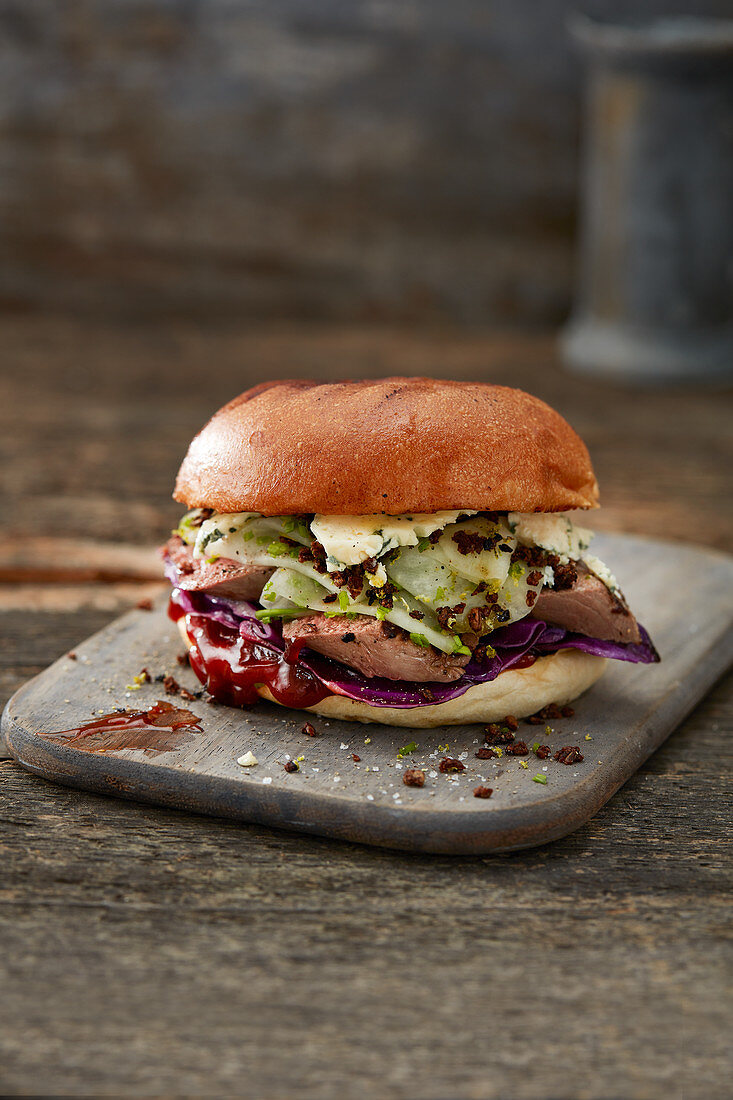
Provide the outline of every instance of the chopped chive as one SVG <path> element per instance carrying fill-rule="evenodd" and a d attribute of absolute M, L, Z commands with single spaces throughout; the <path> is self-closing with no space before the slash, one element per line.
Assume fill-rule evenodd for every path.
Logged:
<path fill-rule="evenodd" d="M 299 617 L 303 614 L 303 610 L 298 608 L 296 609 L 281 609 L 273 608 L 258 610 L 255 613 L 255 617 L 259 620 L 268 623 L 273 619 L 287 619 Z"/>
<path fill-rule="evenodd" d="M 547 777 L 543 774 L 537 774 L 533 777 L 533 781 L 539 783 L 543 785 L 547 785 Z"/>

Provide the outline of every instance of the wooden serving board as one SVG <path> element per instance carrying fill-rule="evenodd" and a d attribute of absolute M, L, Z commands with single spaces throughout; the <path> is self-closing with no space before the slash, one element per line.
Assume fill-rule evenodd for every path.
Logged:
<path fill-rule="evenodd" d="M 49 733 L 82 725 L 94 715 L 122 706 L 144 709 L 166 696 L 160 681 L 127 690 L 144 666 L 152 676 L 171 674 L 190 691 L 200 688 L 191 671 L 176 661 L 183 648 L 162 604 L 151 612 L 132 611 L 77 647 L 75 659 L 63 657 L 16 693 L 4 711 L 2 727 L 10 752 L 23 767 L 50 780 L 119 797 L 396 849 L 459 854 L 497 852 L 540 844 L 565 835 L 589 819 L 664 740 L 733 661 L 733 558 L 692 547 L 622 536 L 598 536 L 593 549 L 618 576 L 633 609 L 648 628 L 662 656 L 662 664 L 649 666 L 610 662 L 602 679 L 575 704 L 575 715 L 544 727 L 521 723 L 516 738 L 552 746 L 578 745 L 586 758 L 576 765 L 506 755 L 488 762 L 473 755 L 482 742 L 481 725 L 424 730 L 335 721 L 263 704 L 244 712 L 200 701 L 179 703 L 199 715 L 203 732 L 186 731 L 161 750 L 84 751 L 48 738 Z M 424 768 L 428 776 L 423 789 L 405 787 L 401 778 L 406 767 Z M 437 763 L 445 755 L 463 758 L 467 771 L 457 775 L 440 774 Z M 259 761 L 256 767 L 245 770 L 236 760 L 250 749 Z M 419 747 L 404 759 L 398 759 L 398 750 L 414 740 Z M 472 796 L 477 785 L 494 789 L 489 800 Z M 301 756 L 299 772 L 285 772 L 284 762 Z M 319 731 L 315 738 L 301 732 L 306 719 Z M 546 776 L 546 786 L 534 780 L 535 775 Z"/>

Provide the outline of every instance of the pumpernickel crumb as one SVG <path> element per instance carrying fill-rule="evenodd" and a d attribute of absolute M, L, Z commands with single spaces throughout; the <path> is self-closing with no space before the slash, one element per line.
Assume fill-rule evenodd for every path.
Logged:
<path fill-rule="evenodd" d="M 474 798 L 489 799 L 493 793 L 493 789 L 485 786 L 479 786 L 474 789 L 473 794 Z"/>
<path fill-rule="evenodd" d="M 536 757 L 540 759 L 547 759 L 551 754 L 551 750 L 550 746 L 544 745 L 539 745 L 535 751 Z"/>
<path fill-rule="evenodd" d="M 291 773 L 299 771 L 299 765 L 293 760 L 288 760 L 284 765 L 284 769 L 286 772 Z"/>
<path fill-rule="evenodd" d="M 569 718 L 574 716 L 575 712 L 571 706 L 565 705 L 561 707 L 555 703 L 550 703 L 534 714 L 524 720 L 529 724 L 543 724 L 550 720 L 556 720 L 560 718 Z"/>
<path fill-rule="evenodd" d="M 505 752 L 510 755 L 521 756 L 527 756 L 529 753 L 529 749 L 526 743 L 522 741 L 517 741 L 506 747 Z"/>
<path fill-rule="evenodd" d="M 402 781 L 405 786 L 414 787 L 422 788 L 425 784 L 425 774 L 424 770 L 418 769 L 407 769 L 403 774 Z"/>
<path fill-rule="evenodd" d="M 163 685 L 166 693 L 174 695 L 180 693 L 180 686 L 175 678 L 171 675 L 166 675 L 163 679 Z"/>
<path fill-rule="evenodd" d="M 584 756 L 577 746 L 565 746 L 556 752 L 554 756 L 555 760 L 565 765 L 570 765 L 584 761 Z"/>
<path fill-rule="evenodd" d="M 489 759 L 497 755 L 490 747 L 485 746 L 476 751 L 475 756 L 479 759 L 484 760 Z"/>
<path fill-rule="evenodd" d="M 300 731 L 310 737 L 314 737 L 318 735 L 314 727 L 311 723 L 305 723 Z"/>
<path fill-rule="evenodd" d="M 508 744 L 514 741 L 514 734 L 509 726 L 505 726 L 495 723 L 490 723 L 484 730 L 484 738 L 487 744 Z"/>
<path fill-rule="evenodd" d="M 136 602 L 136 608 L 140 610 L 147 611 L 152 611 L 153 605 L 151 598 L 143 598 Z"/>
<path fill-rule="evenodd" d="M 445 774 L 450 773 L 459 773 L 466 770 L 465 765 L 459 760 L 455 758 L 443 757 L 439 763 L 438 768 L 440 772 Z"/>

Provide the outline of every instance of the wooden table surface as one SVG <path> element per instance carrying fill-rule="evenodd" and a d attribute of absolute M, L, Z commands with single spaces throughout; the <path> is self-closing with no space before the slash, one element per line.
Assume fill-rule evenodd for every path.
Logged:
<path fill-rule="evenodd" d="M 55 787 L 0 760 L 0 922 L 0 1093 L 11 1095 L 503 1098 L 728 1097 L 731 1068 L 725 1001 L 730 961 L 727 906 L 725 737 L 733 716 L 733 682 L 729 675 L 587 827 L 547 848 L 494 858 L 411 857 L 159 810 Z M 3 372 L 0 411 L 5 536 L 0 553 L 0 686 L 4 701 L 19 684 L 140 598 L 159 590 L 153 548 L 180 511 L 168 494 L 187 440 L 216 406 L 254 381 L 279 376 L 329 377 L 416 373 L 509 382 L 540 394 L 565 413 L 590 445 L 605 502 L 595 525 L 728 549 L 733 539 L 729 488 L 731 393 L 638 391 L 562 374 L 549 337 L 350 330 L 207 330 L 183 323 L 120 329 L 59 318 L 17 317 L 2 322 Z"/>

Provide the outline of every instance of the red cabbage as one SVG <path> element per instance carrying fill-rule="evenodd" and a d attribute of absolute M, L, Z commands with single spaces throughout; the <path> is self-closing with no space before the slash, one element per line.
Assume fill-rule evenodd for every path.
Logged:
<path fill-rule="evenodd" d="M 459 680 L 448 683 L 420 683 L 389 680 L 381 677 L 367 678 L 355 670 L 307 649 L 301 651 L 296 663 L 306 668 L 333 693 L 378 706 L 405 709 L 440 703 L 460 696 L 472 686 L 494 680 L 501 673 L 510 669 L 526 655 L 543 656 L 568 648 L 575 648 L 594 655 L 636 663 L 652 663 L 660 659 L 645 629 L 640 626 L 641 644 L 620 644 L 571 633 L 536 619 L 525 618 L 493 632 L 490 641 L 497 655 L 483 663 L 471 659 Z M 286 646 L 279 623 L 266 624 L 255 618 L 256 607 L 250 603 L 201 592 L 189 592 L 178 589 L 178 600 L 187 611 L 210 616 L 239 632 L 241 636 L 283 654 Z M 175 572 L 167 569 L 169 577 L 175 585 Z"/>

